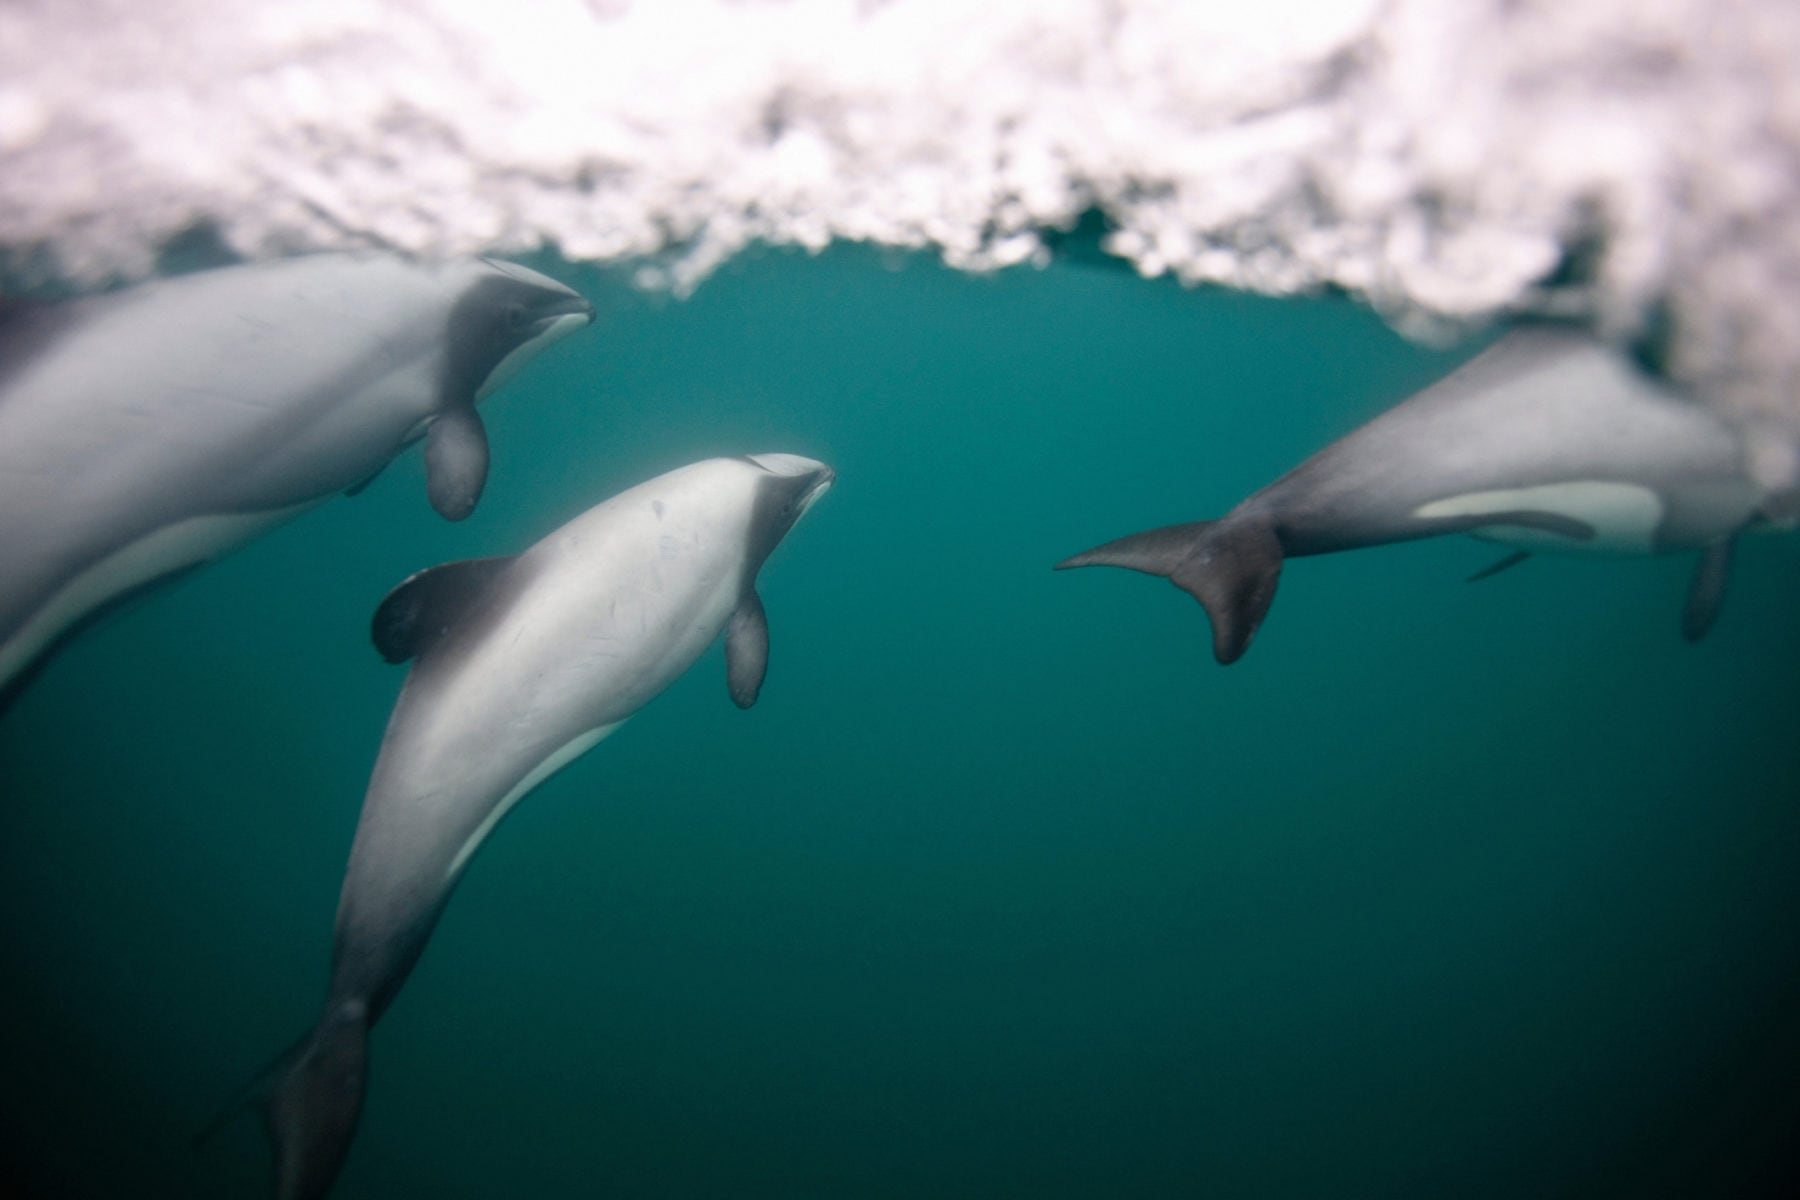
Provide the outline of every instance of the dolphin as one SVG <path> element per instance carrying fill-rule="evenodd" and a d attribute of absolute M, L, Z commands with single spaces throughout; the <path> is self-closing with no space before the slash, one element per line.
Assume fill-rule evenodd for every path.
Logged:
<path fill-rule="evenodd" d="M 632 488 L 583 513 L 517 556 L 452 562 L 414 574 L 386 596 L 373 617 L 373 640 L 388 662 L 413 662 L 391 715 L 364 800 L 338 905 L 328 997 L 315 1027 L 277 1064 L 265 1111 L 276 1150 L 276 1190 L 281 1200 L 309 1200 L 327 1193 L 348 1150 L 364 1092 L 367 1035 L 409 976 L 468 861 L 501 818 L 529 791 L 606 737 L 683 673 L 724 629 L 729 694 L 740 708 L 755 702 L 767 665 L 769 631 L 754 582 L 765 558 L 835 477 L 819 462 L 785 453 L 690 464 Z"/>
<path fill-rule="evenodd" d="M 1790 503 L 1754 478 L 1743 433 L 1672 391 L 1625 357 L 1573 327 L 1520 325 L 1463 366 L 1320 451 L 1219 518 L 1152 529 L 1109 542 L 1057 563 L 1057 569 L 1109 564 L 1165 577 L 1200 601 L 1212 624 L 1214 658 L 1225 665 L 1242 656 L 1270 606 L 1283 559 L 1461 532 L 1525 548 L 1473 577 L 1483 578 L 1539 549 L 1637 553 L 1695 550 L 1700 556 L 1681 624 L 1689 641 L 1701 638 L 1718 615 L 1736 535 L 1746 528 L 1779 523 Z"/>
<path fill-rule="evenodd" d="M 118 292 L 57 304 L 0 304 L 0 685 L 2 708 L 53 651 L 91 621 L 159 582 L 218 558 L 247 540 L 337 492 L 358 490 L 407 444 L 424 437 L 430 502 L 445 518 L 460 520 L 472 510 L 484 484 L 489 450 L 475 405 L 545 347 L 592 320 L 593 308 L 574 291 L 532 270 L 488 259 L 422 264 L 392 256 L 325 254 L 164 278 Z"/>

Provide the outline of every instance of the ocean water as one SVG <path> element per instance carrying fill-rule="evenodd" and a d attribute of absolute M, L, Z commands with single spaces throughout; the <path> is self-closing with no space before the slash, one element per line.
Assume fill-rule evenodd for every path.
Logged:
<path fill-rule="evenodd" d="M 632 291 L 618 275 L 540 263 L 596 300 L 600 316 L 483 406 L 495 451 L 488 492 L 471 520 L 452 527 L 429 510 L 416 451 L 355 498 L 331 502 L 75 642 L 0 723 L 0 1183 L 27 1197 L 227 1197 L 265 1194 L 269 1149 L 249 1114 L 197 1152 L 187 1142 L 231 1095 L 313 1020 L 325 981 L 333 908 L 360 800 L 400 675 L 368 646 L 367 619 L 388 587 L 425 564 L 519 549 L 574 513 L 657 472 L 709 455 L 785 450 L 832 462 L 840 478 L 762 573 L 774 648 L 762 700 L 747 714 L 729 704 L 717 649 L 631 723 L 521 804 L 480 851 L 408 986 L 372 1038 L 370 1096 L 336 1198 L 1677 1196 L 1778 1194 L 1800 1120 L 1800 743 L 1794 538 L 1745 539 L 1724 616 L 1699 647 L 1676 635 L 1689 561 L 1539 559 L 1478 585 L 1461 582 L 1500 551 L 1453 538 L 1289 563 L 1268 622 L 1241 664 L 1215 666 L 1200 609 L 1162 582 L 1120 571 L 1050 572 L 1062 556 L 1137 528 L 1212 515 L 1471 352 L 1421 350 L 1346 300 L 1271 300 L 1073 264 L 973 278 L 922 259 L 841 246 L 817 257 L 767 250 L 732 261 L 685 302 Z"/>

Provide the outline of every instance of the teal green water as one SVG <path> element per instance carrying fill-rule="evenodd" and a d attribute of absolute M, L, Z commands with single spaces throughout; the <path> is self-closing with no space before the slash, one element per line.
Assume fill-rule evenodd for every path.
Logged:
<path fill-rule="evenodd" d="M 484 407 L 496 452 L 488 492 L 471 521 L 451 527 L 428 509 L 417 456 L 81 639 L 0 723 L 0 1087 L 14 1191 L 41 1197 L 261 1196 L 269 1151 L 248 1116 L 199 1154 L 186 1143 L 232 1092 L 312 1021 L 324 985 L 333 906 L 362 791 L 400 676 L 367 646 L 367 618 L 388 587 L 424 564 L 518 549 L 604 496 L 696 457 L 780 449 L 831 461 L 840 478 L 762 574 L 774 648 L 761 703 L 746 714 L 729 704 L 717 649 L 623 730 L 533 795 L 481 850 L 410 984 L 373 1037 L 371 1095 L 337 1198 L 1708 1196 L 1769 1191 L 1800 1117 L 1799 553 L 1791 536 L 1746 543 L 1720 625 L 1696 648 L 1675 632 L 1689 562 L 1539 559 L 1478 586 L 1460 581 L 1498 552 L 1457 538 L 1290 563 L 1268 623 L 1242 664 L 1214 666 L 1199 608 L 1164 583 L 1124 572 L 1051 573 L 1057 558 L 1136 528 L 1211 515 L 1458 360 L 1406 344 L 1351 304 L 1197 292 L 1080 266 L 979 278 L 845 248 L 817 258 L 768 252 L 731 265 L 687 303 L 638 295 L 611 278 L 552 268 L 599 301 L 596 327 L 552 351 Z"/>

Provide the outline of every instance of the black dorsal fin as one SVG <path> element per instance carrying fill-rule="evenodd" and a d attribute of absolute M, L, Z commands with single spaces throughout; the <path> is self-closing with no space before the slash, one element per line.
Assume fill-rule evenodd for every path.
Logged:
<path fill-rule="evenodd" d="M 515 555 L 448 562 L 414 573 L 390 591 L 379 605 L 372 620 L 371 633 L 375 647 L 389 663 L 400 663 L 421 655 L 447 631 L 460 623 L 487 595 L 494 580 L 514 561 Z"/>

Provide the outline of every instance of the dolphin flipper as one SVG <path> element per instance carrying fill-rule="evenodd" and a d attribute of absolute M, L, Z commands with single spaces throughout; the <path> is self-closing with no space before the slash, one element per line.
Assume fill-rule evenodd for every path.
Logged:
<path fill-rule="evenodd" d="M 1697 642 L 1709 631 L 1721 608 L 1735 544 L 1735 537 L 1729 537 L 1706 548 L 1702 553 L 1696 568 L 1682 616 L 1682 634 L 1690 642 Z"/>
<path fill-rule="evenodd" d="M 489 462 L 489 448 L 482 420 L 472 404 L 453 407 L 442 412 L 431 421 L 426 439 L 427 493 L 433 508 L 446 519 L 456 521 L 466 518 L 473 510 L 484 488 Z"/>
<path fill-rule="evenodd" d="M 1262 621 L 1274 596 L 1284 552 L 1271 522 L 1249 517 L 1173 525 L 1130 535 L 1061 561 L 1055 569 L 1102 565 L 1118 566 L 1164 577 L 1199 600 L 1212 623 L 1214 658 L 1221 664 L 1231 664 L 1243 654 Z"/>
<path fill-rule="evenodd" d="M 1477 582 L 1491 577 L 1520 564 L 1531 557 L 1531 551 L 1520 550 L 1511 553 L 1486 567 L 1468 576 L 1465 582 Z"/>
<path fill-rule="evenodd" d="M 755 703 L 766 673 L 769 652 L 768 631 L 766 612 L 754 588 L 746 588 L 740 603 L 731 616 L 726 633 L 727 679 L 730 696 L 739 708 L 747 709 Z"/>

